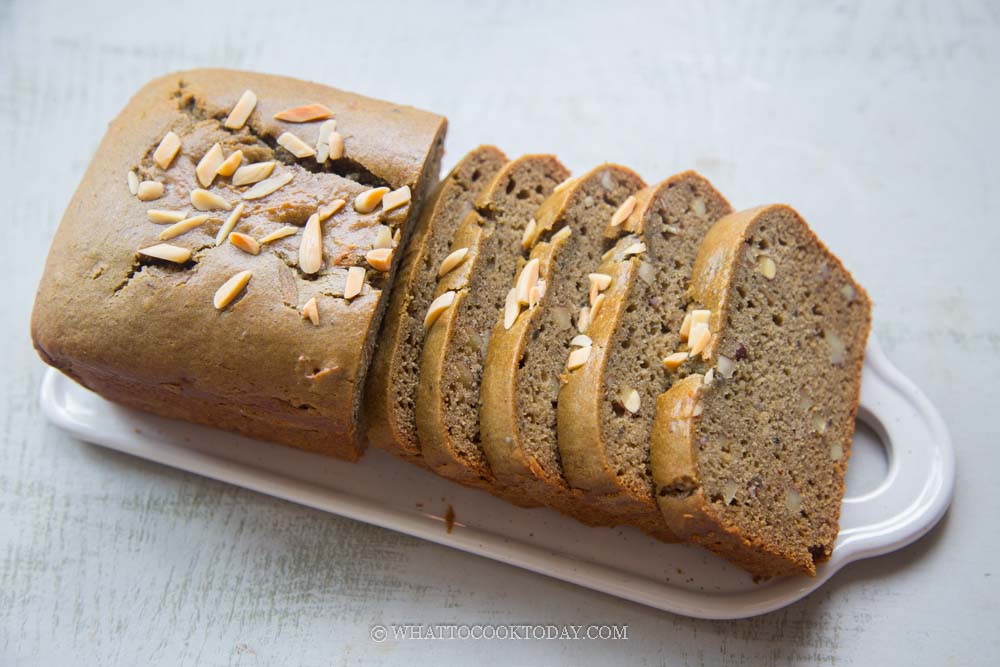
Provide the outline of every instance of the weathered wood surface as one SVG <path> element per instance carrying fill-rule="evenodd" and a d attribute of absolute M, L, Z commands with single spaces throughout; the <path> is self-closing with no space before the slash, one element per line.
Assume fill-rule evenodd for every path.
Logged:
<path fill-rule="evenodd" d="M 847 3 L 813 8 L 801 3 L 651 3 L 614 14 L 615 3 L 440 3 L 420 9 L 413 3 L 0 2 L 0 258 L 6 297 L 0 375 L 0 664 L 343 664 L 405 661 L 498 663 L 524 659 L 595 662 L 628 658 L 641 664 L 988 664 L 1000 654 L 996 552 L 1000 548 L 996 384 L 1000 369 L 998 178 L 1000 81 L 1000 11 L 995 3 Z M 451 117 L 450 159 L 481 142 L 495 142 L 510 153 L 552 150 L 577 172 L 605 159 L 630 164 L 652 181 L 689 166 L 705 172 L 739 207 L 770 201 L 793 202 L 870 291 L 877 303 L 875 328 L 890 357 L 925 389 L 952 429 L 959 457 L 959 490 L 951 513 L 927 538 L 898 554 L 850 566 L 818 593 L 784 611 L 742 622 L 706 622 L 671 616 L 502 565 L 80 444 L 44 422 L 36 400 L 43 368 L 30 349 L 26 326 L 34 288 L 57 221 L 109 119 L 143 82 L 166 71 L 202 65 L 221 65 L 291 74 L 436 110 Z M 372 623 L 628 623 L 629 641 L 370 642 Z"/>

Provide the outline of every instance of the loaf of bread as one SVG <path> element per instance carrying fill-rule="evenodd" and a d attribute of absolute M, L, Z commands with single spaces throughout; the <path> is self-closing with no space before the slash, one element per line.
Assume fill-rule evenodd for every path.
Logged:
<path fill-rule="evenodd" d="M 872 310 L 867 294 L 789 206 L 768 206 L 726 216 L 711 229 L 699 250 L 693 269 L 691 317 L 682 326 L 687 343 L 682 350 L 704 370 L 676 383 L 658 399 L 651 454 L 657 501 L 670 528 L 683 539 L 699 543 L 761 577 L 815 573 L 815 564 L 829 558 L 837 535 L 844 480 L 859 399 L 861 371 Z"/>
<path fill-rule="evenodd" d="M 32 339 L 42 359 L 97 393 L 126 405 L 351 460 L 359 457 L 365 440 L 359 413 L 365 375 L 399 254 L 423 201 L 437 179 L 446 122 L 441 116 L 293 79 L 225 70 L 197 70 L 165 76 L 146 85 L 113 121 L 64 216 L 52 246 L 36 298 L 32 321 Z"/>
<path fill-rule="evenodd" d="M 420 357 L 424 339 L 424 319 L 433 297 L 439 273 L 466 259 L 450 252 L 450 243 L 460 223 L 471 209 L 477 196 L 506 162 L 504 154 L 493 146 L 481 146 L 465 156 L 439 185 L 420 218 L 400 266 L 380 335 L 366 389 L 365 409 L 369 440 L 372 444 L 413 463 L 423 465 L 416 429 L 415 400 L 420 369 Z"/>

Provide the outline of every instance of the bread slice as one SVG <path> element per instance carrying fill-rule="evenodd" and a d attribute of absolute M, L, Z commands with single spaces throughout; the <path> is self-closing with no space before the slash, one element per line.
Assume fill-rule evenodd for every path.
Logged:
<path fill-rule="evenodd" d="M 692 374 L 658 398 L 651 456 L 659 506 L 669 526 L 681 537 L 699 543 L 761 577 L 791 574 L 815 574 L 815 564 L 829 558 L 836 538 L 846 469 L 860 393 L 860 380 L 872 308 L 866 293 L 791 207 L 776 204 L 727 216 L 712 228 L 699 250 L 692 278 L 692 293 L 697 307 L 709 310 L 710 341 L 702 354 L 711 365 L 706 374 Z"/>
<path fill-rule="evenodd" d="M 656 397 L 669 387 L 670 378 L 662 363 L 663 357 L 678 348 L 680 326 L 687 309 L 690 272 L 701 241 L 713 223 L 732 210 L 726 200 L 706 179 L 694 172 L 684 172 L 636 194 L 637 206 L 621 226 L 627 233 L 607 256 L 598 271 L 614 277 L 612 283 L 600 297 L 601 305 L 591 305 L 591 321 L 586 331 L 593 343 L 585 363 L 564 373 L 565 382 L 559 394 L 557 410 L 558 444 L 565 474 L 571 486 L 585 491 L 600 506 L 619 515 L 622 523 L 629 523 L 667 540 L 673 538 L 655 504 L 649 459 L 649 443 Z"/>
<path fill-rule="evenodd" d="M 499 492 L 480 443 L 479 420 L 479 389 L 489 337 L 522 254 L 522 236 L 536 209 L 570 173 L 553 155 L 527 155 L 512 161 L 497 173 L 476 201 L 476 208 L 465 217 L 452 242 L 451 252 L 467 249 L 467 254 L 457 266 L 442 277 L 436 291 L 437 300 L 432 307 L 437 319 L 428 318 L 416 404 L 418 437 L 424 459 L 435 472 L 458 482 Z M 518 496 L 510 496 L 511 501 L 519 502 Z"/>
<path fill-rule="evenodd" d="M 538 269 L 538 281 L 545 285 L 543 296 L 535 304 L 517 306 L 500 313 L 490 338 L 481 388 L 480 425 L 483 449 L 499 484 L 520 491 L 525 497 L 575 517 L 587 524 L 614 525 L 613 516 L 586 502 L 583 494 L 570 488 L 564 477 L 556 439 L 556 404 L 570 340 L 577 334 L 578 305 L 587 298 L 590 283 L 586 274 L 600 263 L 601 255 L 612 246 L 614 240 L 603 237 L 610 218 L 626 199 L 646 185 L 632 170 L 616 165 L 603 165 L 575 179 L 549 197 L 535 213 L 536 229 L 524 242 L 530 249 L 530 266 L 522 260 L 522 274 Z"/>
<path fill-rule="evenodd" d="M 397 275 L 397 286 L 392 292 L 366 387 L 365 413 L 370 443 L 411 462 L 423 465 L 416 429 L 415 403 L 424 335 L 423 319 L 434 295 L 439 269 L 449 253 L 450 243 L 461 221 L 472 208 L 475 199 L 507 161 L 506 156 L 494 146 L 480 146 L 466 155 L 439 184 L 417 223 Z"/>

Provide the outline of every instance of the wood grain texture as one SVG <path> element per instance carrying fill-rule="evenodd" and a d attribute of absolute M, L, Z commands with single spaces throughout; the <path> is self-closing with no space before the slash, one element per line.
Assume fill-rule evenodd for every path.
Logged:
<path fill-rule="evenodd" d="M 995 380 L 1000 374 L 1000 318 L 995 290 L 1000 281 L 997 170 L 1000 61 L 1000 11 L 995 3 L 689 3 L 637 4 L 616 14 L 613 3 L 435 3 L 238 3 L 85 3 L 0 0 L 0 189 L 5 215 L 0 227 L 0 268 L 7 291 L 0 376 L 0 664 L 171 664 L 232 665 L 550 661 L 605 662 L 623 655 L 640 664 L 979 664 L 999 655 L 995 517 L 1000 513 Z M 448 114 L 451 157 L 489 141 L 509 152 L 554 151 L 578 173 L 604 160 L 629 164 L 652 182 L 689 166 L 703 171 L 738 208 L 774 200 L 792 202 L 874 297 L 876 333 L 894 362 L 920 383 L 950 425 L 959 457 L 959 489 L 952 511 L 927 538 L 897 554 L 851 565 L 816 594 L 783 611 L 743 622 L 708 622 L 676 617 L 409 538 L 152 465 L 71 440 L 43 421 L 36 398 L 43 367 L 29 347 L 27 323 L 34 290 L 55 225 L 107 123 L 144 81 L 167 71 L 211 64 L 290 74 Z M 628 623 L 629 641 L 370 642 L 371 624 L 390 623 Z"/>

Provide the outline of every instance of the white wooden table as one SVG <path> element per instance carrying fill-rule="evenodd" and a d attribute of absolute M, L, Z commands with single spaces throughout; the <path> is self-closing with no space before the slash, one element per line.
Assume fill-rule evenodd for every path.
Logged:
<path fill-rule="evenodd" d="M 0 267 L 6 295 L 0 375 L 0 664 L 315 664 L 533 660 L 598 662 L 627 658 L 643 664 L 987 664 L 1000 658 L 998 433 L 1000 189 L 1000 11 L 996 3 L 842 3 L 830 6 L 674 2 L 613 13 L 614 3 L 441 3 L 418 10 L 414 3 L 170 2 L 0 2 Z M 787 200 L 800 210 L 876 299 L 875 329 L 890 357 L 921 385 L 949 423 L 959 457 L 959 490 L 951 511 L 933 533 L 901 553 L 849 566 L 816 594 L 783 611 L 740 622 L 706 622 L 671 616 L 502 565 L 143 462 L 70 439 L 43 421 L 36 400 L 43 367 L 31 350 L 27 325 L 33 293 L 53 230 L 106 125 L 141 83 L 164 72 L 207 64 L 289 74 L 438 111 L 450 116 L 449 163 L 479 142 L 494 142 L 511 154 L 552 150 L 577 172 L 604 160 L 628 163 L 652 181 L 692 166 L 712 179 L 737 207 Z M 628 623 L 628 641 L 370 641 L 373 623 Z"/>

